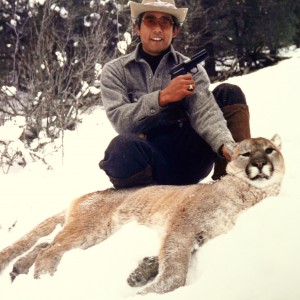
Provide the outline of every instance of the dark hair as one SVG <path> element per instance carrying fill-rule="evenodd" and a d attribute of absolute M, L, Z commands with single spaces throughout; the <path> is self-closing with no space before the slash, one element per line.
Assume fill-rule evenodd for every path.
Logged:
<path fill-rule="evenodd" d="M 176 17 L 171 15 L 172 19 L 174 23 L 173 25 L 173 29 L 178 28 L 182 27 L 181 26 L 181 23 L 179 21 Z M 142 19 L 145 13 L 141 13 L 136 19 L 134 23 L 139 28 L 141 27 Z"/>

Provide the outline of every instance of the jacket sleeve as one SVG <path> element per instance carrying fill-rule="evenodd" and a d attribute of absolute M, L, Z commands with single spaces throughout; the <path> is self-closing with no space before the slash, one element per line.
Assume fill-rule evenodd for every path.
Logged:
<path fill-rule="evenodd" d="M 155 119 L 163 108 L 160 107 L 158 101 L 159 91 L 155 91 L 147 94 L 146 92 L 131 97 L 128 93 L 125 75 L 122 64 L 119 59 L 106 64 L 103 69 L 101 75 L 101 94 L 102 100 L 107 116 L 115 130 L 119 133 L 140 133 Z"/>
<path fill-rule="evenodd" d="M 213 150 L 217 153 L 222 145 L 229 142 L 233 142 L 233 139 L 231 133 L 227 127 L 226 121 L 221 110 L 217 104 L 211 91 L 209 90 L 210 82 L 207 74 L 203 67 L 199 65 L 198 67 L 199 71 L 198 73 L 194 75 L 195 85 L 195 95 L 186 98 L 187 108 L 192 126 L 197 133 L 211 146 Z"/>

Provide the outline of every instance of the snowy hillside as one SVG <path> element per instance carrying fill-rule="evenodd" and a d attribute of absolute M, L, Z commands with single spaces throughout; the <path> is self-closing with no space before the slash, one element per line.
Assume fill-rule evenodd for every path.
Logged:
<path fill-rule="evenodd" d="M 9 276 L 11 265 L 0 275 L 0 299 L 7 300 L 83 300 L 101 299 L 106 300 L 137 299 L 242 300 L 300 300 L 300 190 L 298 186 L 300 179 L 299 173 L 300 165 L 299 151 L 300 147 L 299 120 L 300 103 L 299 88 L 300 50 L 293 52 L 293 57 L 273 66 L 242 77 L 231 78 L 228 82 L 239 85 L 244 91 L 250 108 L 252 136 L 270 138 L 277 132 L 283 140 L 283 154 L 286 160 L 286 175 L 280 196 L 268 198 L 242 215 L 233 230 L 205 244 L 194 257 L 191 264 L 186 286 L 164 295 L 135 296 L 139 289 L 129 287 L 126 282 L 127 276 L 144 256 L 157 254 L 158 240 L 155 232 L 145 227 L 132 223 L 101 244 L 87 250 L 73 250 L 65 254 L 54 277 L 46 276 L 39 280 L 34 280 L 32 274 L 19 276 L 12 285 Z M 83 116 L 82 122 L 76 131 L 65 133 L 63 164 L 61 153 L 49 151 L 47 159 L 54 169 L 48 171 L 42 163 L 30 163 L 23 169 L 15 169 L 7 175 L 0 174 L 0 249 L 4 248 L 45 218 L 67 207 L 71 200 L 85 193 L 110 187 L 110 183 L 103 172 L 98 168 L 98 164 L 108 143 L 115 134 L 108 121 L 102 108 L 98 108 L 88 115 Z M 0 128 L 0 138 L 17 135 L 19 130 L 11 125 Z"/>

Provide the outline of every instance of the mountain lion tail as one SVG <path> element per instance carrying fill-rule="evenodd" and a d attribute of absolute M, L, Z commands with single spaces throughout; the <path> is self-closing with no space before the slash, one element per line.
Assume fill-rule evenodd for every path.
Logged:
<path fill-rule="evenodd" d="M 35 244 L 40 238 L 48 235 L 53 232 L 57 225 L 59 224 L 63 225 L 65 221 L 65 211 L 48 218 L 42 222 L 25 235 L 18 240 L 10 246 L 7 247 L 0 252 L 0 272 L 14 259 L 25 252 L 32 248 Z"/>

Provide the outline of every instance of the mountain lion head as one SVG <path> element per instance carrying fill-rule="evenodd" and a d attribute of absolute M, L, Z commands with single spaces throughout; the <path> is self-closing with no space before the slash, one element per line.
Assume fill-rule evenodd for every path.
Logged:
<path fill-rule="evenodd" d="M 231 158 L 232 158 L 227 167 L 227 173 L 240 178 L 259 188 L 262 188 L 275 183 L 279 183 L 281 181 L 285 171 L 284 159 L 280 151 L 281 147 L 281 138 L 276 133 L 271 140 L 263 138 L 257 138 L 247 139 L 241 142 L 236 146 L 232 147 L 231 152 Z"/>

